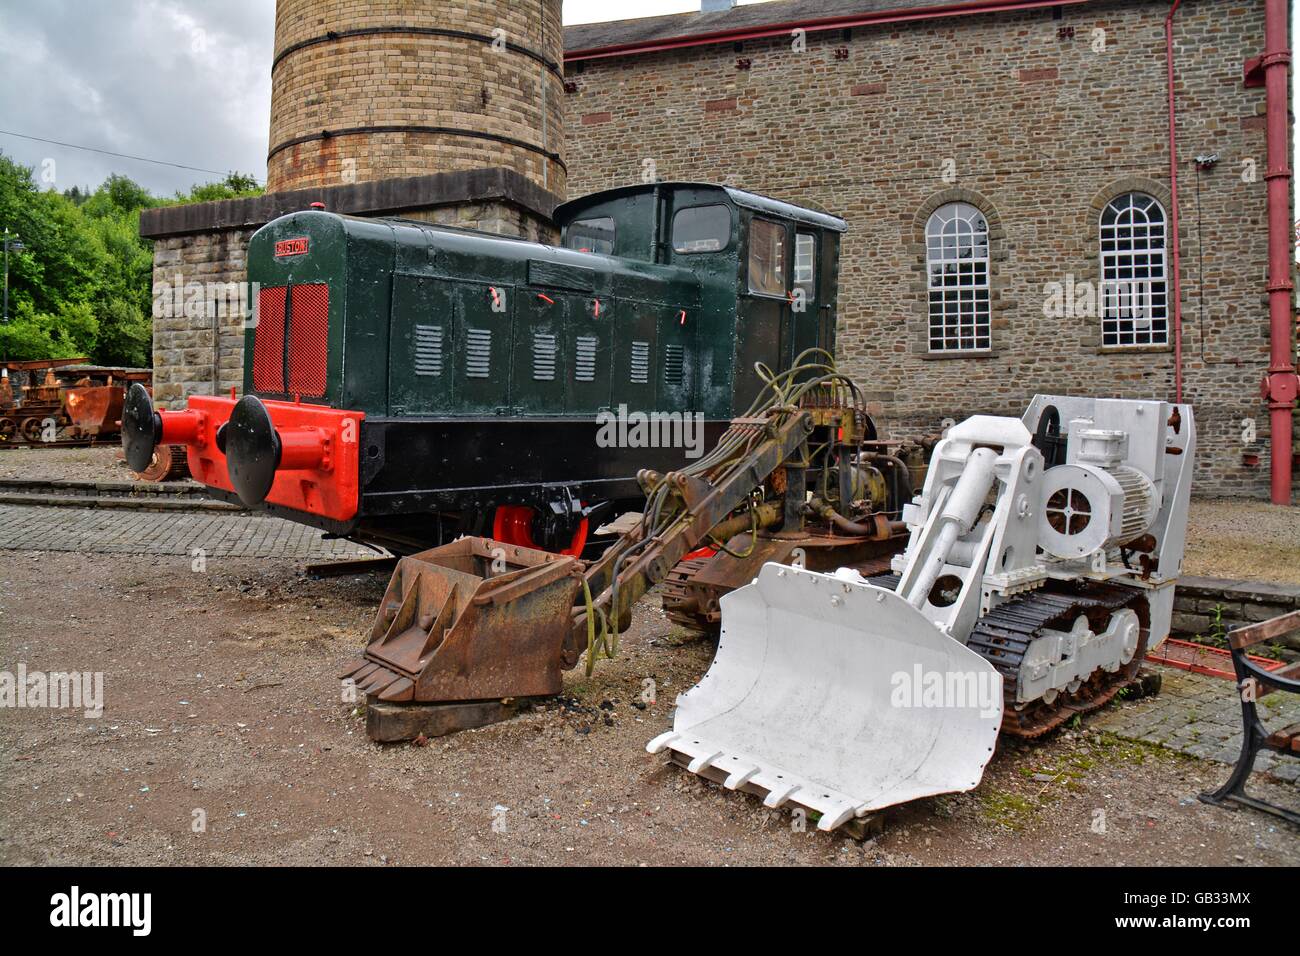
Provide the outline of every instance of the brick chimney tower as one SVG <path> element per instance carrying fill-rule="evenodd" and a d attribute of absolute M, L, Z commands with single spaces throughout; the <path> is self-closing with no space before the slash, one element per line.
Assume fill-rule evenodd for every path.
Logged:
<path fill-rule="evenodd" d="M 565 196 L 562 0 L 277 0 L 267 183 L 270 192 L 493 167 L 513 169 L 560 199 Z"/>
<path fill-rule="evenodd" d="M 165 408 L 180 404 L 190 394 L 215 394 L 243 386 L 245 319 L 238 309 L 173 309 L 168 302 L 233 287 L 246 279 L 246 249 L 252 232 L 276 217 L 321 203 L 332 212 L 363 216 L 400 216 L 549 242 L 557 238 L 550 212 L 566 196 L 561 0 L 277 0 L 266 196 L 148 209 L 141 214 L 140 235 L 154 241 L 154 287 L 169 294 L 155 297 L 153 346 L 155 400 Z"/>

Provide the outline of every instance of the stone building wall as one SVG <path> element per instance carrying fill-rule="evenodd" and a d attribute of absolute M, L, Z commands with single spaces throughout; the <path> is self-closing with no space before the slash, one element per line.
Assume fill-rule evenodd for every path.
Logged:
<path fill-rule="evenodd" d="M 244 316 L 230 310 L 226 294 L 212 295 L 217 284 L 246 282 L 246 253 L 248 242 L 255 229 L 243 228 L 190 236 L 174 236 L 154 240 L 153 390 L 156 403 L 165 408 L 182 407 L 190 394 L 216 394 L 243 385 Z M 178 284 L 182 290 L 179 304 L 174 291 Z M 203 305 L 186 308 L 187 300 Z"/>
<path fill-rule="evenodd" d="M 565 194 L 561 0 L 502 3 L 498 0 L 278 0 L 268 167 L 269 191 L 506 165 L 560 196 Z"/>
<path fill-rule="evenodd" d="M 1035 391 L 1171 398 L 1174 391 L 1174 348 L 1103 349 L 1096 317 L 1058 318 L 1045 315 L 1047 283 L 1098 279 L 1098 216 L 1106 201 L 1130 189 L 1142 190 L 1170 207 L 1164 25 L 1168 4 L 1140 0 L 949 18 L 807 35 L 803 53 L 786 37 L 569 63 L 567 99 L 571 196 L 640 180 L 647 166 L 661 179 L 719 181 L 833 212 L 850 222 L 841 252 L 838 351 L 843 366 L 869 389 L 888 431 L 901 436 L 976 412 L 1018 414 Z M 1200 437 L 1195 490 L 1202 494 L 1266 495 L 1268 482 L 1267 415 L 1257 391 L 1268 357 L 1264 90 L 1243 87 L 1243 62 L 1263 52 L 1263 5 L 1220 0 L 1183 4 L 1175 19 L 1185 395 L 1196 407 Z M 973 202 L 990 221 L 994 265 L 992 353 L 956 357 L 928 353 L 923 229 L 929 211 L 952 199 Z M 1199 173 L 1192 157 L 1215 153 L 1219 165 Z M 1254 441 L 1243 441 L 1247 420 L 1255 423 Z"/>

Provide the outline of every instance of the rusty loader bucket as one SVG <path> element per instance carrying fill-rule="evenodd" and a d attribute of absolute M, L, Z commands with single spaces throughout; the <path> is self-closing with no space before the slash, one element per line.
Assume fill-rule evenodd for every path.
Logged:
<path fill-rule="evenodd" d="M 342 675 L 376 703 L 447 704 L 509 701 L 520 698 L 554 695 L 562 691 L 561 650 L 581 583 L 581 566 L 576 559 L 480 538 L 465 538 L 400 560 L 387 588 L 361 661 Z"/>

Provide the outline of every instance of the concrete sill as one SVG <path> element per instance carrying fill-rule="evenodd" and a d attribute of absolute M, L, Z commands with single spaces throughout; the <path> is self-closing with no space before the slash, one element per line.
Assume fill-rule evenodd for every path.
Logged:
<path fill-rule="evenodd" d="M 1104 355 L 1116 355 L 1172 353 L 1174 349 L 1173 345 L 1153 345 L 1151 346 L 1102 346 L 1097 348 L 1097 354 Z"/>
<path fill-rule="evenodd" d="M 995 350 L 980 350 L 982 351 L 928 352 L 917 353 L 924 361 L 936 361 L 966 359 L 984 359 L 997 358 L 999 353 Z"/>

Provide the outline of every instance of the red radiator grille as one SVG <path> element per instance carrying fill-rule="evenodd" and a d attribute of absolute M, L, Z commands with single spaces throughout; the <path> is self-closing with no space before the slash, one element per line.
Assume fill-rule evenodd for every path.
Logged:
<path fill-rule="evenodd" d="M 261 392 L 284 393 L 284 320 L 286 287 L 276 287 L 264 287 L 259 290 L 258 311 L 258 323 L 254 335 L 253 376 L 253 390 Z"/>
<path fill-rule="evenodd" d="M 291 315 L 289 327 L 288 374 L 288 393 L 305 397 L 321 397 L 325 394 L 327 379 L 329 289 L 325 283 L 293 285 L 291 297 Z"/>

